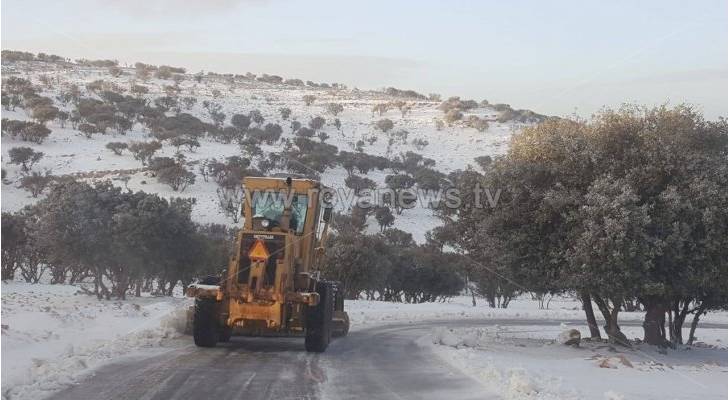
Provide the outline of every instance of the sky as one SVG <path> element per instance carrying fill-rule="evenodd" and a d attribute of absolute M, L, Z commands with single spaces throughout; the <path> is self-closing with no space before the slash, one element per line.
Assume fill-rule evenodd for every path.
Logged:
<path fill-rule="evenodd" d="M 623 102 L 649 105 L 689 103 L 702 110 L 707 118 L 728 117 L 728 0 L 676 1 L 672 0 L 646 1 L 560 1 L 488 1 L 370 0 L 361 2 L 304 0 L 74 0 L 57 1 L 3 0 L 1 4 L 1 48 L 51 53 L 73 58 L 110 58 L 131 64 L 137 61 L 184 66 L 193 72 L 201 70 L 225 73 L 265 73 L 313 81 L 338 82 L 368 90 L 389 86 L 421 92 L 506 103 L 545 114 L 566 116 L 575 114 L 586 117 L 604 107 L 619 107 Z"/>

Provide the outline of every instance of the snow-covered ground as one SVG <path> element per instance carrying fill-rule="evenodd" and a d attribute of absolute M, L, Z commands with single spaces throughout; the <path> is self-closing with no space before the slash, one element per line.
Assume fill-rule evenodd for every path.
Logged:
<path fill-rule="evenodd" d="M 481 382 L 489 392 L 497 392 L 505 399 L 603 399 L 607 400 L 630 399 L 725 399 L 728 393 L 728 329 L 699 327 L 696 333 L 698 340 L 695 346 L 661 352 L 649 345 L 635 345 L 633 349 L 583 340 L 580 347 L 564 346 L 557 340 L 560 333 L 568 329 L 578 329 L 584 338 L 589 333 L 579 301 L 569 298 L 557 298 L 550 302 L 549 309 L 538 309 L 538 302 L 524 296 L 512 301 L 507 309 L 490 309 L 481 303 L 474 308 L 469 297 L 458 297 L 444 303 L 402 304 L 367 301 L 358 301 L 347 303 L 354 330 L 390 323 L 415 323 L 431 320 L 453 320 L 453 327 L 437 327 L 417 342 L 435 353 L 439 358 Z M 642 338 L 643 312 L 624 312 L 620 314 L 623 332 L 630 338 Z M 702 324 L 728 324 L 728 312 L 708 313 L 702 320 Z M 470 319 L 473 327 L 462 328 Z M 689 329 L 686 325 L 683 334 L 687 339 Z"/>
<path fill-rule="evenodd" d="M 94 297 L 84 293 L 77 286 L 36 284 L 15 282 L 2 284 L 2 399 L 35 399 L 71 384 L 94 368 L 131 353 L 145 351 L 163 344 L 166 340 L 180 335 L 184 329 L 184 305 L 188 299 L 143 297 L 124 301 L 99 301 Z"/>
<path fill-rule="evenodd" d="M 579 301 L 568 298 L 555 298 L 547 309 L 538 309 L 538 302 L 524 296 L 511 302 L 507 309 L 490 309 L 481 303 L 474 308 L 469 297 L 458 297 L 444 303 L 402 304 L 367 301 L 349 302 L 347 307 L 353 324 L 352 329 L 362 329 L 383 324 L 414 323 L 431 320 L 435 321 L 452 320 L 453 327 L 437 327 L 417 342 L 439 358 L 482 383 L 487 392 L 499 393 L 504 399 L 596 399 L 615 400 L 638 399 L 726 399 L 728 392 L 728 328 L 699 327 L 696 333 L 698 340 L 695 346 L 663 351 L 648 345 L 636 345 L 631 349 L 583 339 L 579 347 L 561 345 L 557 336 L 568 329 L 578 329 L 584 338 L 589 333 Z M 619 315 L 623 332 L 630 338 L 642 338 L 642 326 L 643 312 L 624 312 Z M 701 319 L 701 324 L 728 324 L 728 312 L 710 313 Z M 683 334 L 687 339 L 689 329 L 686 325 Z"/>
<path fill-rule="evenodd" d="M 488 391 L 499 393 L 505 399 L 596 399 L 615 400 L 638 399 L 725 399 L 728 394 L 728 329 L 699 327 L 696 333 L 699 342 L 694 346 L 660 352 L 648 345 L 637 345 L 632 349 L 584 340 L 580 347 L 564 346 L 556 338 L 566 329 L 578 329 L 583 337 L 589 334 L 579 301 L 568 298 L 555 298 L 546 310 L 538 308 L 538 302 L 526 297 L 513 300 L 507 309 L 492 309 L 480 304 L 474 308 L 469 297 L 459 297 L 445 303 L 401 304 L 366 301 L 349 302 L 348 307 L 354 330 L 390 323 L 414 323 L 431 320 L 453 320 L 453 327 L 437 327 L 417 342 L 435 353 L 439 358 L 481 382 Z M 643 312 L 624 312 L 620 314 L 623 332 L 630 338 L 642 338 Z M 701 320 L 701 324 L 728 324 L 728 312 L 709 313 Z M 472 320 L 474 327 L 462 328 L 464 321 Z M 683 334 L 686 338 L 689 330 L 685 326 Z"/>
<path fill-rule="evenodd" d="M 368 301 L 348 301 L 346 307 L 352 322 L 352 331 L 394 324 L 421 323 L 425 321 L 453 321 L 453 328 L 436 328 L 417 342 L 435 354 L 440 362 L 445 361 L 480 381 L 488 391 L 496 391 L 509 399 L 572 399 L 693 398 L 710 399 L 728 393 L 725 377 L 728 372 L 727 330 L 700 327 L 697 332 L 701 345 L 661 354 L 647 346 L 637 347 L 633 350 L 615 349 L 600 343 L 583 343 L 581 348 L 565 347 L 554 340 L 565 328 L 577 328 L 584 336 L 588 333 L 578 301 L 567 298 L 554 299 L 547 310 L 538 309 L 538 302 L 525 297 L 514 300 L 508 309 L 489 309 L 482 301 L 474 308 L 469 297 L 458 297 L 442 303 L 403 304 Z M 153 297 L 131 298 L 125 301 L 99 301 L 71 285 L 50 285 L 13 282 L 2 284 L 2 396 L 7 399 L 36 399 L 72 384 L 101 366 L 131 356 L 160 352 L 189 345 L 190 338 L 182 336 L 189 299 L 178 297 Z M 623 314 L 624 330 L 629 337 L 640 337 L 642 313 L 635 312 Z M 710 313 L 704 319 L 703 323 L 728 324 L 728 313 Z"/>
<path fill-rule="evenodd" d="M 614 347 L 602 342 L 583 341 L 579 347 L 565 346 L 554 340 L 567 326 L 511 325 L 505 324 L 489 327 L 465 328 L 437 328 L 428 336 L 421 339 L 418 343 L 432 350 L 440 358 L 479 381 L 487 388 L 500 394 L 506 399 L 701 399 L 725 399 L 728 392 L 728 350 L 725 346 L 726 329 L 700 329 L 701 338 L 707 337 L 719 347 L 706 345 L 682 348 L 661 353 L 651 346 L 638 344 L 632 348 Z M 580 330 L 583 334 L 587 332 L 586 326 L 568 326 Z M 629 335 L 636 329 L 626 329 Z"/>

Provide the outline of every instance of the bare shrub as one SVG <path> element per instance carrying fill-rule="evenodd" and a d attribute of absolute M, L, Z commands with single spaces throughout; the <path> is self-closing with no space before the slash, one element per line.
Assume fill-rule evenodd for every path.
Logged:
<path fill-rule="evenodd" d="M 317 131 L 323 127 L 325 125 L 326 121 L 323 117 L 318 116 L 313 118 L 309 121 L 308 125 L 312 130 Z"/>
<path fill-rule="evenodd" d="M 468 117 L 467 124 L 469 127 L 474 128 L 480 132 L 483 132 L 487 130 L 489 126 L 488 122 L 486 120 L 474 115 L 472 115 Z"/>
<path fill-rule="evenodd" d="M 54 177 L 48 173 L 42 174 L 34 171 L 31 175 L 24 176 L 21 178 L 19 187 L 26 190 L 30 192 L 33 198 L 37 198 L 48 186 L 52 181 Z"/>
<path fill-rule="evenodd" d="M 451 125 L 456 122 L 462 119 L 463 117 L 463 113 L 457 109 L 451 109 L 446 113 L 444 117 L 444 121 Z"/>
<path fill-rule="evenodd" d="M 311 105 L 315 102 L 316 98 L 315 96 L 311 95 L 304 95 L 303 98 L 302 98 L 306 106 L 310 106 Z"/>
<path fill-rule="evenodd" d="M 328 103 L 326 106 L 326 111 L 334 116 L 338 116 L 344 109 L 343 105 L 339 103 Z"/>
<path fill-rule="evenodd" d="M 279 109 L 279 111 L 283 120 L 288 120 L 291 115 L 292 112 L 290 108 L 286 107 L 283 107 Z"/>
<path fill-rule="evenodd" d="M 394 126 L 393 122 L 389 119 L 385 118 L 378 121 L 377 120 L 376 127 L 381 131 L 386 133 L 391 130 Z"/>
<path fill-rule="evenodd" d="M 372 113 L 378 113 L 379 117 L 386 113 L 389 109 L 390 107 L 389 103 L 380 103 L 375 105 L 372 109 Z"/>

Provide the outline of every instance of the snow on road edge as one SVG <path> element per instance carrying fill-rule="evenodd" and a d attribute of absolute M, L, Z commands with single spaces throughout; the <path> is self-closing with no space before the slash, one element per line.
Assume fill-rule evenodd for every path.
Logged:
<path fill-rule="evenodd" d="M 661 400 L 673 398 L 687 400 L 723 399 L 728 390 L 725 375 L 728 371 L 728 348 L 711 346 L 685 347 L 663 353 L 649 345 L 637 345 L 632 349 L 616 348 L 600 342 L 583 342 L 581 347 L 564 346 L 555 339 L 555 332 L 566 327 L 543 327 L 534 320 L 534 325 L 498 326 L 463 328 L 434 328 L 431 333 L 420 338 L 417 344 L 433 353 L 436 357 L 479 382 L 489 391 L 495 391 L 508 400 L 594 399 L 619 400 L 636 398 Z M 709 329 L 719 331 L 715 337 L 724 336 L 726 329 Z"/>
<path fill-rule="evenodd" d="M 146 298 L 123 301 L 98 301 L 93 297 L 75 294 L 73 285 L 30 285 L 18 283 L 3 283 L 2 376 L 2 399 L 17 400 L 42 398 L 77 382 L 95 369 L 125 356 L 131 356 L 158 347 L 183 334 L 187 300 L 178 298 Z"/>

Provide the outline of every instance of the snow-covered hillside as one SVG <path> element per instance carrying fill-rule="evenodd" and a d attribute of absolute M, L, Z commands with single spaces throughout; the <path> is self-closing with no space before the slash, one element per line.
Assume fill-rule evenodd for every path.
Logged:
<path fill-rule="evenodd" d="M 322 116 L 328 120 L 323 130 L 331 137 L 326 142 L 346 151 L 354 151 L 357 141 L 365 140 L 364 152 L 372 155 L 393 156 L 410 150 L 436 161 L 435 169 L 445 173 L 472 165 L 474 157 L 504 153 L 509 137 L 519 127 L 511 123 L 501 124 L 495 121 L 497 112 L 489 107 L 476 108 L 465 113 L 465 118 L 475 114 L 491 123 L 485 132 L 459 124 L 437 128 L 434 120 L 444 117 L 437 101 L 404 99 L 413 108 L 404 116 L 395 108 L 380 115 L 371 111 L 375 105 L 401 99 L 380 92 L 351 89 L 327 89 L 267 83 L 253 80 L 237 80 L 233 82 L 222 76 L 207 76 L 198 83 L 189 73 L 179 84 L 179 97 L 195 97 L 198 101 L 190 109 L 181 109 L 209 123 L 211 117 L 202 105 L 205 100 L 220 104 L 228 126 L 232 115 L 258 109 L 268 122 L 279 123 L 283 129 L 282 138 L 292 138 L 291 120 L 298 120 L 305 126 L 312 117 Z M 54 120 L 47 124 L 53 133 L 40 145 L 20 141 L 4 135 L 2 139 L 3 163 L 7 176 L 2 193 L 2 211 L 15 211 L 34 201 L 28 192 L 18 188 L 20 174 L 19 167 L 8 163 L 7 151 L 12 147 L 27 146 L 44 153 L 43 159 L 33 169 L 37 171 L 50 170 L 53 175 L 75 175 L 81 178 L 110 179 L 122 186 L 121 176 L 129 176 L 128 188 L 172 196 L 196 197 L 197 201 L 192 216 L 200 222 L 232 223 L 217 206 L 216 185 L 200 178 L 183 192 L 175 192 L 146 173 L 139 162 L 128 152 L 116 156 L 104 146 L 108 143 L 149 140 L 151 135 L 138 123 L 124 136 L 111 132 L 88 139 L 68 124 L 63 128 Z M 142 84 L 150 89 L 146 96 L 152 104 L 154 99 L 165 95 L 165 86 L 175 85 L 173 81 L 152 78 L 147 81 L 136 80 L 133 68 L 127 68 L 120 77 L 112 77 L 105 68 L 93 68 L 73 65 L 62 68 L 55 64 L 39 62 L 3 64 L 3 75 L 22 77 L 43 88 L 41 95 L 54 99 L 71 85 L 76 83 L 86 97 L 99 97 L 85 89 L 85 85 L 96 80 L 111 82 L 126 90 L 133 84 Z M 431 211 L 420 205 L 397 216 L 395 227 L 411 232 L 417 241 L 423 241 L 425 232 L 438 224 Z M 200 147 L 193 152 L 184 152 L 189 169 L 197 174 L 196 165 L 202 160 L 214 157 L 219 158 L 242 154 L 237 144 L 223 144 L 203 137 Z M 383 117 L 394 121 L 393 131 L 404 130 L 409 132 L 406 143 L 397 142 L 389 150 L 386 136 L 373 125 Z M 321 176 L 324 183 L 335 188 L 344 188 L 345 171 L 340 167 L 329 169 Z M 340 103 L 345 109 L 336 117 L 342 122 L 339 130 L 332 125 L 334 118 L 324 107 L 330 103 Z M 2 110 L 2 118 L 30 120 L 29 111 L 19 107 L 14 111 Z M 384 177 L 392 171 L 369 171 L 368 177 L 384 187 Z M 157 156 L 173 156 L 176 149 L 166 143 Z M 284 121 L 279 110 L 282 106 L 292 109 L 290 120 Z M 265 154 L 280 151 L 279 145 L 263 146 Z M 302 99 L 304 95 L 313 95 L 317 100 L 308 107 Z M 419 149 L 413 144 L 418 138 L 429 144 Z M 370 232 L 377 231 L 373 216 L 369 223 Z M 65 111 L 71 111 L 72 106 L 64 106 L 57 101 L 56 106 Z M 377 138 L 371 145 L 367 139 Z M 41 80 L 53 83 L 46 86 Z"/>

